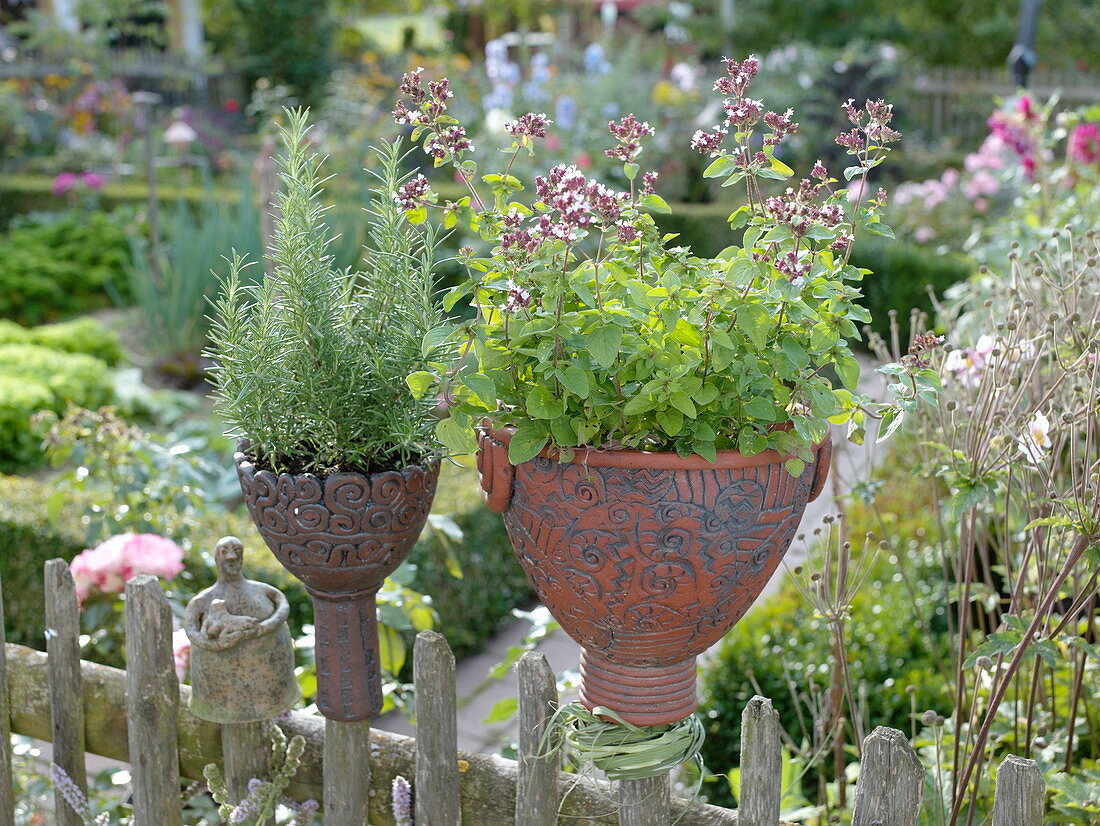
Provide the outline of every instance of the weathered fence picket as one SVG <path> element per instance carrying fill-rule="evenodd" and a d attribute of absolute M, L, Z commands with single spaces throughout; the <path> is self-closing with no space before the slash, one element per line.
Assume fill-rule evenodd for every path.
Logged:
<path fill-rule="evenodd" d="M 0 735 L 9 719 L 11 732 L 54 742 L 54 759 L 80 787 L 86 781 L 83 750 L 132 764 L 136 826 L 180 824 L 179 777 L 198 779 L 208 762 L 223 764 L 235 798 L 244 797 L 248 779 L 268 771 L 272 726 L 277 725 L 287 737 L 302 735 L 306 745 L 299 770 L 287 791 L 296 800 L 325 797 L 325 826 L 393 826 L 391 784 L 398 775 L 413 779 L 417 822 L 440 826 L 543 826 L 580 822 L 603 826 L 770 826 L 778 825 L 781 793 L 781 754 L 779 717 L 767 698 L 753 697 L 743 714 L 740 812 L 669 797 L 669 776 L 620 783 L 618 805 L 608 797 L 607 787 L 559 771 L 557 753 L 540 756 L 547 724 L 557 704 L 555 681 L 543 655 L 527 653 L 516 668 L 519 684 L 520 762 L 458 751 L 453 653 L 440 633 L 424 632 L 417 637 L 414 666 L 419 740 L 371 729 L 369 723 L 336 723 L 299 711 L 265 723 L 220 726 L 194 717 L 187 708 L 191 687 L 176 683 L 171 652 L 171 617 L 162 589 L 152 577 L 139 577 L 127 585 L 128 671 L 79 661 L 78 608 L 71 574 L 63 560 L 51 560 L 46 567 L 48 655 L 19 645 L 5 645 L 0 663 Z M 879 727 L 864 740 L 860 778 L 856 788 L 853 826 L 914 826 L 919 817 L 924 771 L 901 731 Z M 1046 787 L 1035 762 L 1009 756 L 998 771 L 992 826 L 1041 826 Z M 10 754 L 0 743 L 0 826 L 13 823 Z M 79 826 L 80 820 L 60 796 L 55 801 L 61 826 Z"/>
<path fill-rule="evenodd" d="M 14 798 L 10 722 L 9 698 L 6 663 L 6 656 L 0 656 L 0 826 L 14 826 Z M 4 619 L 3 588 L 2 580 L 0 580 L 0 652 L 6 651 L 6 640 Z"/>
<path fill-rule="evenodd" d="M 79 636 L 79 611 L 74 581 L 67 563 L 60 558 L 45 562 L 45 614 L 51 708 L 53 762 L 63 770 L 82 793 L 87 794 L 84 715 Z M 59 826 L 82 826 L 82 818 L 69 806 L 59 784 L 55 789 L 54 799 Z"/>
<path fill-rule="evenodd" d="M 924 770 L 917 756 L 902 733 L 896 729 L 877 727 L 863 742 L 860 774 L 857 784 L 853 816 L 853 826 L 916 826 L 921 808 L 924 777 Z"/>
<path fill-rule="evenodd" d="M 776 826 L 780 819 L 782 760 L 779 717 L 770 700 L 757 695 L 750 700 L 742 714 L 739 820 L 740 826 Z"/>
<path fill-rule="evenodd" d="M 326 824 L 330 823 L 334 826 L 360 826 L 367 820 L 371 782 L 370 758 L 371 748 L 371 730 L 370 721 L 352 722 L 341 722 L 326 720 L 325 725 L 324 750 L 324 803 L 326 814 Z"/>
<path fill-rule="evenodd" d="M 414 683 L 416 687 L 417 752 L 414 788 L 415 794 L 415 822 L 441 826 L 461 826 L 460 785 L 457 742 L 457 716 L 455 682 L 455 660 L 445 638 L 437 632 L 423 631 L 417 635 L 414 651 Z"/>
<path fill-rule="evenodd" d="M 126 690 L 129 751 L 132 757 L 132 776 L 135 826 L 182 826 L 182 813 L 179 803 L 180 781 L 177 732 L 179 697 L 172 650 L 172 614 L 162 588 L 156 577 L 141 574 L 126 584 L 125 625 L 127 644 Z"/>
<path fill-rule="evenodd" d="M 997 776 L 993 817 L 993 826 L 1040 826 L 1043 822 L 1043 811 L 1046 788 L 1042 774 L 1035 761 L 1014 756 L 1009 756 L 1001 763 Z"/>
<path fill-rule="evenodd" d="M 268 772 L 272 744 L 266 724 L 262 722 L 221 724 L 221 741 L 224 757 L 224 774 L 228 791 L 233 800 L 242 800 L 248 794 L 248 782 L 253 778 L 261 778 Z"/>
<path fill-rule="evenodd" d="M 555 826 L 560 797 L 557 781 L 560 763 L 556 742 L 546 735 L 547 726 L 558 705 L 556 681 L 544 654 L 527 651 L 521 658 L 517 666 L 519 708 L 518 715 L 518 741 L 519 751 L 515 816 L 516 826 Z"/>

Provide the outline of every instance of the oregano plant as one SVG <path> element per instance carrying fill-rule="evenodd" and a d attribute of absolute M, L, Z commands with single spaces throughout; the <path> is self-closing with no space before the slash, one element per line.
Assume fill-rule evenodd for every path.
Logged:
<path fill-rule="evenodd" d="M 891 431 L 920 397 L 934 402 L 937 384 L 920 351 L 896 367 L 901 406 L 876 404 L 857 390 L 860 367 L 849 346 L 871 316 L 858 302 L 860 281 L 869 273 L 849 263 L 854 237 L 861 231 L 890 236 L 878 215 L 886 193 L 868 194 L 868 177 L 900 135 L 890 127 L 893 107 L 881 101 L 843 104 L 853 128 L 835 139 L 853 158 L 842 185 L 819 163 L 801 180 L 773 152 L 798 126 L 791 112 L 772 112 L 746 94 L 760 61 L 726 60 L 726 73 L 714 86 L 723 98 L 723 122 L 694 134 L 692 148 L 714 159 L 703 174 L 744 190 L 744 202 L 728 221 L 744 237 L 712 259 L 701 259 L 660 231 L 651 215 L 671 209 L 655 191 L 657 172 L 642 170 L 640 155 L 653 128 L 630 115 L 608 125 L 614 144 L 606 154 L 622 163 L 629 191 L 614 191 L 573 166 L 559 165 L 535 179 L 533 194 L 511 172 L 513 160 L 549 133 L 547 116 L 531 112 L 504 126 L 511 139 L 505 171 L 480 176 L 464 128 L 446 112 L 453 93 L 446 78 L 425 83 L 419 70 L 405 75 L 394 119 L 409 126 L 437 166 L 453 164 L 470 193 L 457 201 L 440 201 L 422 174 L 399 188 L 393 196 L 413 225 L 428 225 L 433 213 L 444 227 L 463 221 L 492 247 L 488 256 L 463 250 L 468 277 L 446 296 L 446 309 L 468 298 L 477 315 L 457 327 L 452 341 L 457 357 L 409 375 L 409 384 L 418 396 L 435 388 L 449 405 L 450 415 L 436 426 L 441 441 L 456 453 L 472 449 L 474 428 L 486 417 L 493 427 L 514 427 L 508 456 L 515 465 L 547 450 L 567 461 L 578 447 L 641 449 L 716 458 L 718 450 L 735 449 L 750 456 L 770 448 L 786 455 L 789 472 L 800 475 L 831 423 L 848 423 L 850 439 L 862 441 L 866 419 L 886 417 Z"/>

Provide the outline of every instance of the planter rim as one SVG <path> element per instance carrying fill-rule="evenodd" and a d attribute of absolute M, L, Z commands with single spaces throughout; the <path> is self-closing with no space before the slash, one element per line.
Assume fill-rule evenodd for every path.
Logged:
<path fill-rule="evenodd" d="M 787 461 L 791 456 L 782 454 L 773 449 L 767 449 L 751 456 L 746 456 L 735 449 L 717 451 L 716 461 L 712 462 L 697 454 L 682 457 L 674 451 L 653 451 L 619 448 L 576 448 L 571 463 L 597 467 L 695 470 L 735 469 L 777 464 Z M 496 429 L 486 419 L 480 427 L 490 436 L 507 446 L 516 431 L 516 427 L 508 426 Z M 548 447 L 538 453 L 539 458 L 557 459 Z M 831 434 L 827 434 L 824 440 L 812 446 L 815 452 L 831 441 Z"/>
<path fill-rule="evenodd" d="M 323 476 L 311 472 L 299 473 L 282 472 L 277 474 L 273 470 L 257 468 L 254 462 L 246 455 L 246 451 L 251 450 L 251 441 L 246 436 L 237 440 L 237 447 L 233 457 L 235 465 L 239 467 L 248 467 L 253 475 L 265 474 L 273 478 L 285 476 L 296 478 L 313 478 L 323 486 L 331 480 L 340 480 L 356 478 L 370 478 L 379 474 L 396 473 L 403 476 L 415 472 L 421 472 L 426 473 L 441 463 L 442 457 L 437 455 L 433 456 L 427 461 L 423 463 L 413 463 L 406 465 L 399 469 L 382 470 L 371 474 L 364 474 L 359 472 L 343 471 Z"/>

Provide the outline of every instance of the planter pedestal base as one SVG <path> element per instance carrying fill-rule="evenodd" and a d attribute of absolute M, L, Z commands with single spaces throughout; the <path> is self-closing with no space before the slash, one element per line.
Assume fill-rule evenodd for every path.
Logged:
<path fill-rule="evenodd" d="M 381 711 L 383 704 L 379 655 L 375 591 L 354 595 L 320 593 L 310 589 L 314 608 L 317 691 L 316 701 L 318 708 L 327 719 L 343 722 L 361 721 L 374 717 Z"/>
<path fill-rule="evenodd" d="M 616 712 L 627 722 L 640 726 L 651 726 L 675 723 L 691 715 L 696 707 L 696 663 L 694 657 L 669 665 L 645 665 L 633 666 L 611 662 L 597 653 L 582 648 L 580 663 L 581 682 L 580 701 L 590 710 L 598 706 L 606 707 Z"/>

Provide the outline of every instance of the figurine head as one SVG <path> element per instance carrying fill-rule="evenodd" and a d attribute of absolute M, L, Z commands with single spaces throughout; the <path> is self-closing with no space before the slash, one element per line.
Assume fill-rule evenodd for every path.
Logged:
<path fill-rule="evenodd" d="M 234 536 L 225 536 L 217 544 L 215 550 L 215 559 L 219 580 L 226 581 L 232 581 L 242 578 L 242 573 L 244 549 L 241 540 Z"/>

